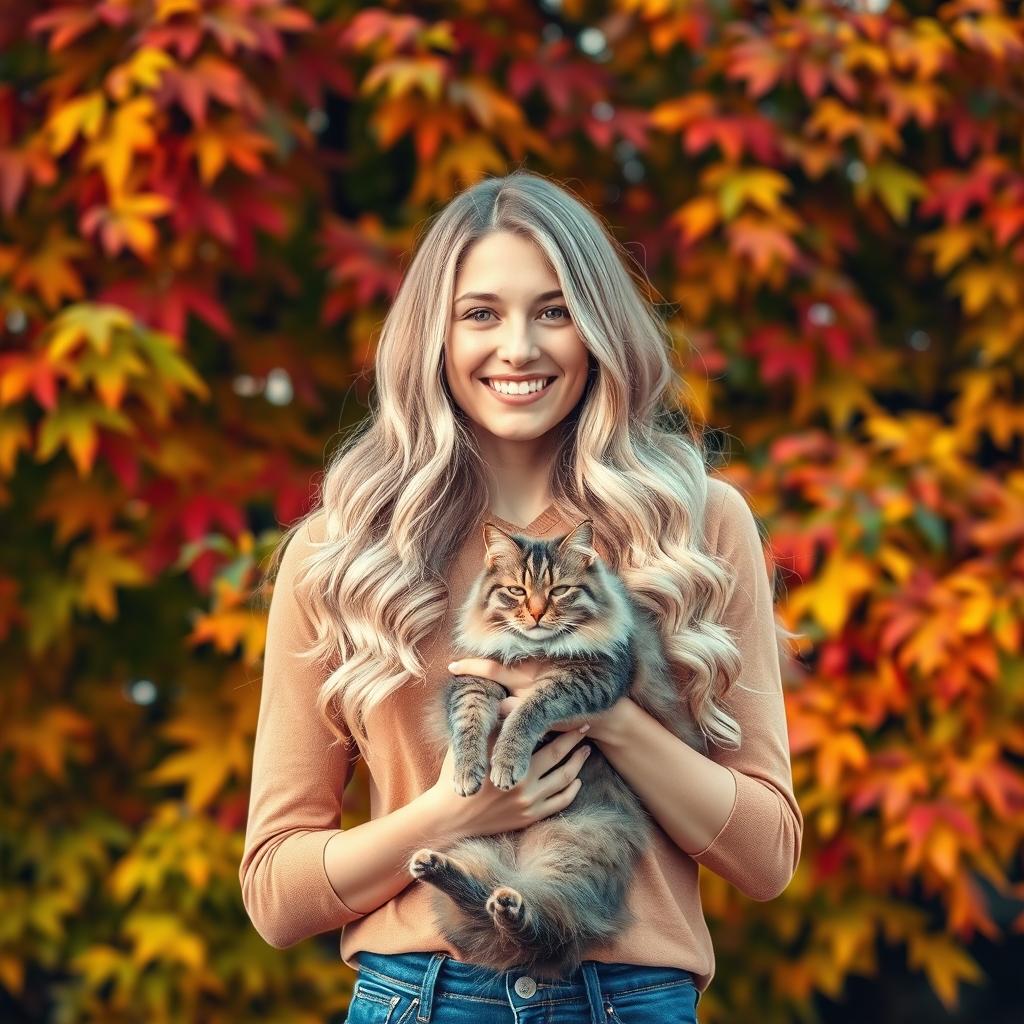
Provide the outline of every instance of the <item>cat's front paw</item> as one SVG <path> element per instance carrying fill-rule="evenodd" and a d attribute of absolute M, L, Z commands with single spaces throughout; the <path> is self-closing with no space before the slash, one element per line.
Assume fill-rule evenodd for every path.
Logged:
<path fill-rule="evenodd" d="M 487 775 L 487 763 L 475 762 L 477 763 L 456 764 L 453 781 L 455 792 L 459 795 L 465 797 L 476 793 L 481 787 L 483 780 Z"/>
<path fill-rule="evenodd" d="M 491 765 L 490 780 L 494 786 L 504 791 L 510 790 L 526 775 L 530 762 L 529 756 L 525 757 L 493 755 Z"/>

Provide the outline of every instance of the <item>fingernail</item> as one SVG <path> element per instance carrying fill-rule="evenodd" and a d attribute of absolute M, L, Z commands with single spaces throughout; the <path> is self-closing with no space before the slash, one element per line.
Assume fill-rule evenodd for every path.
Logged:
<path fill-rule="evenodd" d="M 592 747 L 588 746 L 588 747 L 584 748 L 584 760 L 591 755 Z"/>
<path fill-rule="evenodd" d="M 579 732 L 582 734 L 586 733 L 590 729 L 590 725 L 591 724 L 587 723 L 580 727 Z"/>
<path fill-rule="evenodd" d="M 447 665 L 448 670 L 453 671 L 458 667 L 458 663 L 457 662 L 453 662 Z"/>

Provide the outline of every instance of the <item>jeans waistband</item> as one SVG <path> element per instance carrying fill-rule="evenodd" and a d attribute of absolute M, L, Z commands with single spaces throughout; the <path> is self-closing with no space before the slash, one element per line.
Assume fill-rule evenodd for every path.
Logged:
<path fill-rule="evenodd" d="M 614 997 L 618 994 L 694 982 L 692 973 L 680 968 L 585 961 L 567 978 L 557 980 L 529 978 L 524 970 L 498 971 L 453 959 L 446 953 L 412 952 L 387 955 L 360 950 L 354 957 L 359 972 L 371 977 L 375 974 L 420 999 L 415 1020 L 420 1024 L 430 1022 L 437 989 L 449 995 L 495 1000 L 507 1005 L 509 1001 L 525 1004 L 550 1003 L 566 1000 L 585 1000 L 590 1004 L 592 1024 L 607 1024 L 603 996 Z"/>

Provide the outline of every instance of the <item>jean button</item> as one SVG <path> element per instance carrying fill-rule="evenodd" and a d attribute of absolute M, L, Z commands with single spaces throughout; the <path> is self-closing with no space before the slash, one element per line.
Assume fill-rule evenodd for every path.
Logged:
<path fill-rule="evenodd" d="M 534 979 L 528 976 L 522 976 L 515 981 L 514 988 L 516 993 L 525 998 L 530 998 L 537 992 L 537 985 Z"/>

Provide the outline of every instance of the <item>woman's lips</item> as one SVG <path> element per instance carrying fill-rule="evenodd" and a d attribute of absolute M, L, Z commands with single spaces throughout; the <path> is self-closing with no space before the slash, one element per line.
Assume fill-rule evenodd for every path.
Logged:
<path fill-rule="evenodd" d="M 484 388 L 496 399 L 506 404 L 513 405 L 524 405 L 532 403 L 551 391 L 557 380 L 555 376 L 548 385 L 539 390 L 524 394 L 504 394 L 492 388 L 486 379 L 479 380 Z"/>

